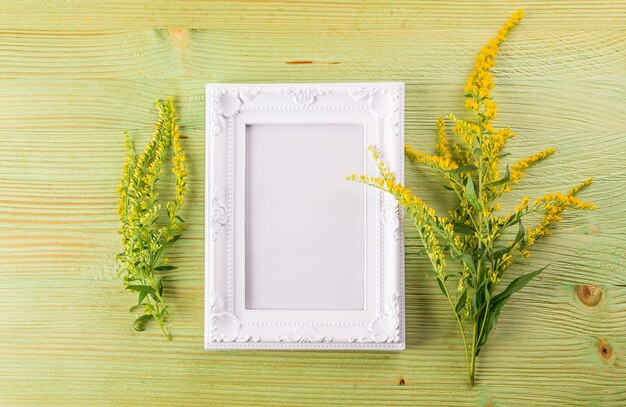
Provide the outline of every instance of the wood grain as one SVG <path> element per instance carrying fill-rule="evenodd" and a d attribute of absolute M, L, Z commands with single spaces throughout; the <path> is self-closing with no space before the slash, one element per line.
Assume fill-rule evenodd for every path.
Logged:
<path fill-rule="evenodd" d="M 105 1 L 0 1 L 0 152 L 0 405 L 95 405 L 406 406 L 410 405 L 483 406 L 620 406 L 626 404 L 626 210 L 624 157 L 626 153 L 626 4 L 618 1 L 507 2 L 423 1 L 242 1 L 234 2 L 109 0 Z M 407 82 L 406 130 L 408 143 L 432 152 L 437 116 L 462 110 L 462 89 L 476 52 L 511 12 L 523 5 L 528 16 L 503 47 L 495 72 L 501 124 L 510 126 L 520 135 L 511 142 L 512 160 L 551 145 L 558 148 L 556 156 L 532 169 L 503 205 L 510 209 L 524 196 L 564 190 L 590 176 L 596 180 L 583 197 L 598 204 L 598 212 L 570 215 L 550 240 L 537 246 L 536 255 L 518 267 L 519 272 L 550 263 L 549 269 L 510 301 L 479 361 L 478 387 L 467 388 L 461 344 L 447 308 L 427 274 L 428 263 L 417 254 L 418 241 L 407 222 L 407 350 L 403 352 L 206 352 L 202 351 L 204 223 L 204 86 L 205 82 L 400 81 Z M 180 269 L 172 273 L 165 294 L 171 299 L 173 342 L 164 342 L 156 329 L 135 334 L 127 310 L 133 299 L 115 279 L 114 255 L 119 249 L 115 188 L 123 160 L 122 130 L 130 130 L 140 143 L 147 141 L 155 116 L 152 101 L 172 95 L 177 99 L 190 163 L 190 199 L 184 215 L 191 225 L 170 255 Z M 407 182 L 438 209 L 446 209 L 447 197 L 432 175 L 407 166 Z M 599 298 L 587 299 L 580 284 L 591 284 Z"/>

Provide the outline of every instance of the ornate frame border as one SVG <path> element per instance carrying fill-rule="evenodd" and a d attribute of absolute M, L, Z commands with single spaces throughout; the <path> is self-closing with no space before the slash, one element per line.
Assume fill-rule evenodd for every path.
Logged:
<path fill-rule="evenodd" d="M 403 214 L 395 200 L 379 191 L 366 192 L 376 195 L 376 292 L 375 309 L 368 310 L 367 319 L 354 317 L 360 312 L 350 311 L 353 315 L 331 311 L 254 310 L 254 319 L 237 314 L 235 304 L 237 295 L 234 285 L 234 259 L 235 253 L 234 226 L 236 118 L 242 112 L 264 111 L 266 115 L 278 115 L 287 112 L 342 112 L 342 115 L 366 114 L 375 125 L 375 144 L 399 179 L 403 180 L 404 110 L 404 83 L 340 83 L 336 84 L 207 84 L 206 105 L 207 124 L 206 131 L 206 176 L 205 303 L 205 349 L 240 348 L 287 349 L 405 349 L 404 317 L 404 269 Z M 284 319 L 277 318 L 278 314 L 291 315 Z M 368 173 L 373 172 L 368 164 Z"/>

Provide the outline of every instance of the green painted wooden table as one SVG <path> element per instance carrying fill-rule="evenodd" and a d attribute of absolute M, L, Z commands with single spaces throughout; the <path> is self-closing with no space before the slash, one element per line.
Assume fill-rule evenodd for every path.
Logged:
<path fill-rule="evenodd" d="M 626 405 L 626 193 L 626 4 L 622 1 L 534 1 L 524 5 L 528 15 L 503 47 L 496 74 L 500 121 L 520 133 L 510 144 L 518 157 L 552 144 L 559 154 L 533 169 L 513 193 L 512 203 L 526 193 L 537 196 L 549 191 L 565 189 L 591 175 L 597 181 L 583 196 L 599 205 L 599 211 L 570 216 L 550 240 L 537 246 L 537 255 L 517 271 L 552 263 L 542 276 L 510 301 L 479 360 L 477 388 L 467 387 L 461 343 L 446 305 L 425 273 L 428 263 L 418 255 L 413 227 L 407 224 L 407 350 L 403 352 L 203 352 L 202 345 L 203 312 L 204 88 L 205 82 L 406 81 L 406 128 L 408 143 L 432 152 L 437 115 L 461 111 L 463 86 L 477 50 L 522 2 L 482 1 L 215 2 L 158 0 L 0 1 L 0 405 L 319 405 L 392 405 L 501 406 Z M 133 333 L 128 308 L 133 299 L 115 279 L 114 254 L 119 251 L 115 188 L 123 160 L 123 129 L 145 142 L 155 119 L 153 100 L 171 95 L 178 101 L 190 164 L 190 198 L 185 212 L 191 226 L 171 254 L 180 269 L 172 273 L 165 293 L 171 300 L 173 342 L 164 341 L 157 330 Z M 441 208 L 440 189 L 428 175 L 408 169 L 407 182 Z"/>

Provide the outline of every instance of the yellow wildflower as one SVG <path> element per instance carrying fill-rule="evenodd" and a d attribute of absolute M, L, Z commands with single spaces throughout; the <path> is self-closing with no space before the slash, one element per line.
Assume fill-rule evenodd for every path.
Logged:
<path fill-rule="evenodd" d="M 446 273 L 446 264 L 444 255 L 433 228 L 429 224 L 425 224 L 422 228 L 420 232 L 422 240 L 432 264 L 441 280 L 445 279 Z"/>
<path fill-rule="evenodd" d="M 497 110 L 496 104 L 490 100 L 485 100 L 483 103 L 485 107 L 484 116 L 485 114 L 486 120 L 492 120 L 496 118 L 496 114 Z"/>
<path fill-rule="evenodd" d="M 580 184 L 572 188 L 568 193 L 569 196 L 573 196 L 577 195 L 580 191 L 589 186 L 593 183 L 591 177 Z"/>
<path fill-rule="evenodd" d="M 505 270 L 511 265 L 513 261 L 513 257 L 510 253 L 506 253 L 501 257 L 500 262 L 501 262 L 500 269 L 504 271 Z"/>
<path fill-rule="evenodd" d="M 499 278 L 497 272 L 490 270 L 489 273 L 489 280 L 494 284 L 498 283 L 500 279 Z"/>
<path fill-rule="evenodd" d="M 480 106 L 479 105 L 474 99 L 469 99 L 469 98 L 465 100 L 464 104 L 466 108 L 466 109 L 471 110 L 475 110 L 475 111 L 479 110 Z"/>
<path fill-rule="evenodd" d="M 397 183 L 393 174 L 385 164 L 376 150 L 371 149 L 380 172 L 380 178 L 352 175 L 348 179 L 364 183 L 390 193 L 406 211 L 416 227 L 422 243 L 435 271 L 440 288 L 450 303 L 464 340 L 471 384 L 474 384 L 475 358 L 492 326 L 483 322 L 489 321 L 491 309 L 483 302 L 489 297 L 482 294 L 483 287 L 488 293 L 501 292 L 497 287 L 503 274 L 513 263 L 513 248 L 525 257 L 530 255 L 529 249 L 541 236 L 550 234 L 550 227 L 562 219 L 562 212 L 567 208 L 594 210 L 594 205 L 580 200 L 575 195 L 591 183 L 591 179 L 571 189 L 568 194 L 548 194 L 532 203 L 530 197 L 524 197 L 513 213 L 503 216 L 495 214 L 501 209 L 496 199 L 522 178 L 526 169 L 554 153 L 552 148 L 520 160 L 508 167 L 506 174 L 499 170 L 503 150 L 508 142 L 515 134 L 508 128 L 496 130 L 491 124 L 497 115 L 497 105 L 489 97 L 494 84 L 492 70 L 500 46 L 512 28 L 524 16 L 521 10 L 516 12 L 480 52 L 476 58 L 473 70 L 467 81 L 465 107 L 469 112 L 469 118 L 463 121 L 450 114 L 447 118 L 454 123 L 452 134 L 458 141 L 447 138 L 443 117 L 437 121 L 437 141 L 434 155 L 429 155 L 406 146 L 404 151 L 410 160 L 434 169 L 443 175 L 445 187 L 456 192 L 457 204 L 449 213 L 449 218 L 440 217 L 408 188 Z M 538 227 L 523 230 L 526 215 L 538 209 L 545 210 Z M 445 253 L 460 264 L 460 273 L 447 274 Z M 465 322 L 473 324 L 472 348 L 466 338 Z M 456 277 L 458 281 L 456 295 L 450 295 L 449 288 Z M 503 240 L 513 232 L 515 240 L 505 245 Z"/>
<path fill-rule="evenodd" d="M 525 196 L 522 200 L 520 204 L 515 208 L 515 212 L 519 213 L 523 211 L 528 208 L 528 206 L 530 199 L 528 196 Z"/>
<path fill-rule="evenodd" d="M 367 148 L 371 152 L 383 179 L 387 181 L 391 180 L 392 184 L 395 180 L 395 176 L 388 168 L 382 159 L 380 153 L 373 145 Z"/>
<path fill-rule="evenodd" d="M 478 110 L 477 105 L 482 102 L 485 106 L 485 115 L 488 121 L 495 117 L 495 104 L 487 104 L 485 99 L 490 96 L 490 92 L 493 87 L 493 78 L 491 70 L 495 65 L 495 60 L 501 44 L 506 38 L 513 27 L 524 17 L 524 10 L 517 10 L 501 28 L 495 38 L 489 40 L 488 45 L 482 47 L 480 52 L 477 56 L 474 65 L 474 69 L 468 79 L 465 89 L 468 98 L 474 102 L 466 102 L 466 108 L 469 110 Z"/>
<path fill-rule="evenodd" d="M 444 157 L 437 155 L 429 155 L 422 152 L 415 151 L 411 146 L 405 145 L 405 152 L 408 158 L 413 162 L 422 164 L 443 172 L 458 168 L 458 166 L 451 158 L 451 154 L 448 154 Z"/>
<path fill-rule="evenodd" d="M 186 169 L 185 159 L 180 140 L 173 103 L 171 98 L 164 103 L 156 102 L 160 116 L 155 126 L 152 138 L 141 155 L 135 157 L 132 141 L 126 132 L 126 163 L 123 169 L 118 192 L 120 199 L 118 211 L 122 225 L 120 232 L 125 251 L 117 257 L 122 267 L 120 274 L 127 288 L 136 291 L 133 287 L 149 287 L 152 296 L 140 295 L 139 302 L 144 301 L 146 317 L 154 318 L 167 338 L 171 338 L 163 324 L 163 319 L 168 313 L 162 294 L 162 279 L 155 277 L 155 271 L 162 271 L 157 267 L 169 264 L 168 258 L 161 258 L 164 247 L 183 232 L 183 219 L 177 215 L 184 201 Z M 172 159 L 173 171 L 176 176 L 176 194 L 174 200 L 166 203 L 170 223 L 159 227 L 155 223 L 159 217 L 162 206 L 155 185 L 160 177 L 164 158 L 173 150 Z"/>
<path fill-rule="evenodd" d="M 510 138 L 514 137 L 515 135 L 508 127 L 497 131 L 489 131 L 482 137 L 481 150 L 483 161 L 486 165 L 484 172 L 484 176 L 485 182 L 492 182 L 502 179 L 499 173 L 500 153 Z M 498 196 L 501 191 L 501 187 L 495 191 L 494 196 Z"/>
<path fill-rule="evenodd" d="M 455 158 L 455 162 L 460 166 L 464 166 L 469 164 L 472 160 L 471 153 L 469 149 L 463 148 L 457 143 L 452 143 L 450 146 L 450 150 L 452 154 Z"/>
<path fill-rule="evenodd" d="M 513 184 L 517 183 L 524 175 L 523 171 L 530 167 L 538 162 L 543 160 L 556 152 L 556 148 L 549 148 L 529 157 L 522 159 L 518 160 L 511 168 L 510 173 L 510 183 Z"/>
<path fill-rule="evenodd" d="M 445 123 L 443 117 L 439 117 L 437 122 L 438 134 L 436 148 L 436 153 L 446 162 L 452 162 L 452 156 L 451 152 L 449 148 L 449 144 L 446 136 L 446 132 Z"/>
<path fill-rule="evenodd" d="M 596 205 L 585 202 L 574 196 L 593 182 L 590 178 L 582 183 L 572 188 L 567 195 L 558 193 L 547 194 L 538 202 L 544 204 L 544 214 L 540 222 L 539 226 L 533 229 L 529 229 L 527 235 L 527 247 L 532 246 L 537 239 L 543 236 L 550 235 L 551 231 L 550 229 L 553 225 L 562 220 L 561 214 L 565 209 L 570 208 L 585 210 L 596 210 Z"/>

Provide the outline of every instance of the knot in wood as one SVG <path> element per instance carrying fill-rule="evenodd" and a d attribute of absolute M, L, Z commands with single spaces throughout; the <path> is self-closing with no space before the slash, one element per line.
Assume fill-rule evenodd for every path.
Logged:
<path fill-rule="evenodd" d="M 167 30 L 173 41 L 176 46 L 184 46 L 185 43 L 188 37 L 189 31 L 188 29 L 182 28 L 169 28 L 171 29 L 167 29 Z"/>
<path fill-rule="evenodd" d="M 602 340 L 598 343 L 598 352 L 601 357 L 606 360 L 609 360 L 612 356 L 613 352 L 612 348 L 606 341 Z"/>
<path fill-rule="evenodd" d="M 576 292 L 578 297 L 582 303 L 588 306 L 594 306 L 598 304 L 602 298 L 602 288 L 596 285 L 578 285 L 576 288 Z"/>

